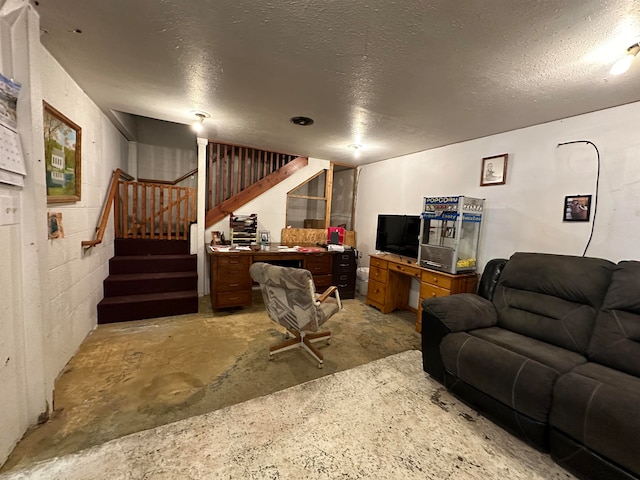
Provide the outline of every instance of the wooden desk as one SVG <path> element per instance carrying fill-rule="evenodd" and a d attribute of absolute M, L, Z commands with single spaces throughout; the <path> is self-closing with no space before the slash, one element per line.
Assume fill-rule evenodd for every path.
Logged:
<path fill-rule="evenodd" d="M 366 304 L 378 309 L 383 313 L 389 313 L 397 309 L 409 310 L 417 312 L 416 331 L 421 332 L 422 308 L 422 299 L 438 296 L 446 296 L 457 293 L 475 292 L 477 287 L 477 273 L 458 274 L 454 275 L 425 268 L 417 265 L 415 259 L 392 254 L 371 255 L 368 290 Z M 411 278 L 416 278 L 420 283 L 420 294 L 418 310 L 411 308 L 408 304 L 409 291 L 411 286 Z"/>
<path fill-rule="evenodd" d="M 241 250 L 217 252 L 207 248 L 210 260 L 210 299 L 214 309 L 222 308 L 250 306 L 252 302 L 252 287 L 253 283 L 248 270 L 253 262 L 263 262 L 305 268 L 311 272 L 317 290 L 322 291 L 332 285 L 338 286 L 342 298 L 354 298 L 355 292 L 355 276 L 356 266 L 354 250 L 339 252 L 320 251 L 316 252 L 280 251 L 277 244 L 272 244 L 265 250 Z"/>

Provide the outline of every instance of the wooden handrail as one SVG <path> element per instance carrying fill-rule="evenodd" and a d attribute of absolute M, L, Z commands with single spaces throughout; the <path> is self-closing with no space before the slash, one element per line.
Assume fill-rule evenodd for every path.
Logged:
<path fill-rule="evenodd" d="M 175 185 L 195 174 L 198 172 L 198 168 L 196 168 L 191 171 L 183 175 L 177 179 L 172 181 L 166 180 L 161 180 L 145 179 L 139 178 L 137 182 L 144 183 L 150 183 L 170 185 Z"/>
<path fill-rule="evenodd" d="M 118 190 L 118 184 L 120 177 L 130 181 L 135 178 L 124 172 L 119 168 L 113 172 L 109 192 L 104 205 L 100 222 L 96 229 L 97 233 L 95 239 L 81 242 L 82 247 L 90 248 L 101 243 L 103 239 L 104 233 L 108 222 L 109 214 L 111 210 L 111 206 L 115 201 L 115 197 Z"/>

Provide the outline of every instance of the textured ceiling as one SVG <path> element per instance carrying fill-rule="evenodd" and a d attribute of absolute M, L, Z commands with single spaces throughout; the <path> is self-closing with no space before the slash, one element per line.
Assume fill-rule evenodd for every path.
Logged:
<path fill-rule="evenodd" d="M 210 114 L 203 136 L 219 141 L 356 164 L 363 164 L 640 100 L 640 61 L 624 76 L 612 77 L 608 72 L 612 62 L 640 37 L 640 0 L 482 0 L 271 0 L 40 0 L 34 4 L 41 17 L 42 43 L 87 93 L 109 116 L 114 111 L 187 125 L 194 118 L 190 111 L 201 110 Z M 288 118 L 298 115 L 313 117 L 315 124 L 307 127 L 293 126 Z M 364 145 L 357 158 L 347 145 L 356 143 Z"/>

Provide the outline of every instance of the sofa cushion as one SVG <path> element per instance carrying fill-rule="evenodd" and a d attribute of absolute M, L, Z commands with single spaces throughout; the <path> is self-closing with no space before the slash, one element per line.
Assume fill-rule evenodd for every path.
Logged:
<path fill-rule="evenodd" d="M 613 273 L 612 281 L 605 297 L 603 307 L 597 318 L 588 353 L 591 360 L 614 368 L 640 378 L 640 262 L 634 261 L 624 261 L 619 263 Z"/>
<path fill-rule="evenodd" d="M 610 282 L 614 264 L 606 260 L 594 258 L 534 253 L 516 253 L 510 259 L 502 273 L 494 294 L 493 301 L 497 311 L 499 326 L 532 338 L 580 353 L 586 353 L 595 320 L 596 314 L 601 305 Z"/>
<path fill-rule="evenodd" d="M 473 330 L 468 333 L 500 346 L 504 348 L 548 366 L 556 370 L 559 374 L 571 371 L 572 369 L 581 364 L 586 363 L 587 359 L 582 355 L 575 352 L 558 347 L 502 328 L 496 327 Z"/>
<path fill-rule="evenodd" d="M 640 402 L 640 379 L 599 364 L 589 362 L 577 367 L 571 372 L 559 378 L 553 392 L 554 400 L 550 418 L 551 425 L 584 445 L 637 474 L 640 474 L 640 456 L 638 452 L 640 445 L 640 417 L 637 413 Z"/>
<path fill-rule="evenodd" d="M 547 422 L 551 401 L 552 390 L 558 375 L 586 361 L 581 355 L 511 332 L 501 332 L 499 328 L 494 327 L 470 332 L 460 332 L 447 335 L 441 342 L 440 349 L 445 368 L 456 377 L 510 407 L 540 422 Z"/>

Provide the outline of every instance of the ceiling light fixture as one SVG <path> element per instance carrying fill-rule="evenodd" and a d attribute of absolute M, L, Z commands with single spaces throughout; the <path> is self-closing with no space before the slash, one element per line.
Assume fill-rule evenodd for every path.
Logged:
<path fill-rule="evenodd" d="M 200 133 L 203 129 L 203 123 L 205 119 L 211 117 L 208 113 L 200 111 L 195 111 L 190 113 L 196 116 L 196 120 L 192 123 L 192 128 L 196 133 Z"/>
<path fill-rule="evenodd" d="M 610 71 L 611 74 L 615 75 L 619 75 L 627 71 L 630 67 L 633 61 L 636 56 L 640 51 L 640 42 L 634 44 L 628 48 L 624 57 L 615 62 Z"/>
<path fill-rule="evenodd" d="M 354 156 L 358 157 L 360 154 L 361 149 L 362 151 L 363 146 L 360 144 L 351 144 L 347 147 L 352 150 L 353 150 L 354 154 Z"/>
<path fill-rule="evenodd" d="M 296 125 L 301 126 L 308 126 L 312 125 L 314 122 L 313 118 L 302 116 L 295 116 L 291 118 L 290 117 L 290 122 Z"/>

